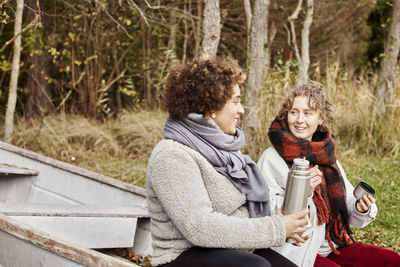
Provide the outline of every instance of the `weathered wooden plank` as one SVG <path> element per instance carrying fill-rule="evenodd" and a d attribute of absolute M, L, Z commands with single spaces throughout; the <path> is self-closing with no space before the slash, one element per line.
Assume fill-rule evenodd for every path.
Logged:
<path fill-rule="evenodd" d="M 140 187 L 125 183 L 113 178 L 109 177 L 90 171 L 84 169 L 67 163 L 56 160 L 52 158 L 41 155 L 37 153 L 14 146 L 0 141 L 0 149 L 4 150 L 4 152 L 0 153 L 0 161 L 25 167 L 34 169 L 38 169 L 42 172 L 40 168 L 36 167 L 41 163 L 47 165 L 69 172 L 97 181 L 101 183 L 107 184 L 145 197 L 145 189 Z M 20 158 L 11 157 L 10 152 L 21 156 Z M 37 163 L 33 163 L 26 160 L 29 159 L 39 162 Z M 10 153 L 5 153 L 6 151 Z"/>
<path fill-rule="evenodd" d="M 31 187 L 37 176 L 28 176 L 14 175 L 10 175 L 5 179 L 0 177 L 0 202 L 25 202 L 28 198 L 29 193 L 31 189 Z"/>
<path fill-rule="evenodd" d="M 88 248 L 108 248 L 133 247 L 134 243 L 137 218 L 103 217 L 76 217 L 26 216 L 8 216 L 47 233 L 51 235 Z"/>
<path fill-rule="evenodd" d="M 79 267 L 83 267 L 84 265 L 71 260 L 49 251 L 33 245 L 34 244 L 21 240 L 14 236 L 0 230 L 0 266 L 13 267 L 42 267 L 46 266 Z"/>
<path fill-rule="evenodd" d="M 119 266 L 124 267 L 129 267 L 138 266 L 133 263 L 121 260 L 84 247 L 64 240 L 60 238 L 56 238 L 49 234 L 34 228 L 16 220 L 1 214 L 0 215 L 0 232 L 7 233 L 17 238 L 22 242 L 26 242 L 35 246 L 31 249 L 40 248 L 48 251 L 53 254 L 58 255 L 78 263 L 84 266 L 103 267 Z M 54 264 L 49 265 L 46 261 L 39 265 L 14 265 L 19 267 L 30 266 L 34 267 L 39 266 L 68 266 L 70 265 Z M 19 252 L 18 247 L 12 248 L 10 247 L 0 248 L 1 253 L 7 251 L 7 253 Z M 12 265 L 5 265 L 8 267 Z"/>
<path fill-rule="evenodd" d="M 0 178 L 6 176 L 10 174 L 29 175 L 38 175 L 39 173 L 39 171 L 18 166 L 4 163 L 0 163 Z"/>
<path fill-rule="evenodd" d="M 147 217 L 149 216 L 146 207 L 138 205 L 130 206 L 87 205 L 78 205 L 40 204 L 18 203 L 0 203 L 0 213 L 10 216 L 42 216 L 75 217 L 113 217 L 130 218 Z"/>

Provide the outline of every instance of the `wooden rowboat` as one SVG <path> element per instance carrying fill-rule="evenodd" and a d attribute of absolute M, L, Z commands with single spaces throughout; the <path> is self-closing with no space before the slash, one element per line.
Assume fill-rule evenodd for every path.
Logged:
<path fill-rule="evenodd" d="M 152 253 L 151 245 L 150 222 L 147 211 L 145 189 L 108 177 L 26 150 L 4 143 L 0 141 L 0 267 L 49 266 L 65 267 L 74 266 L 139 266 L 132 262 L 107 252 L 117 248 L 125 248 L 139 255 L 146 256 Z"/>

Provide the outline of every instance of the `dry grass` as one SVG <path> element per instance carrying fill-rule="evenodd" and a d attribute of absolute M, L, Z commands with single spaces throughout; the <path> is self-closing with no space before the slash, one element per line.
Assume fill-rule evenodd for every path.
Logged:
<path fill-rule="evenodd" d="M 400 137 L 400 88 L 395 89 L 392 105 L 388 106 L 386 114 L 378 117 L 374 110 L 372 89 L 376 81 L 376 74 L 363 74 L 356 78 L 348 76 L 336 63 L 329 67 L 326 77 L 320 77 L 316 72 L 315 79 L 323 83 L 336 110 L 336 125 L 334 131 L 340 142 L 340 157 L 350 180 L 354 183 L 363 178 L 378 188 L 377 196 L 380 210 L 377 220 L 370 226 L 356 231 L 357 239 L 400 251 L 398 243 L 400 234 L 398 222 L 395 215 L 400 212 L 399 199 L 399 179 L 400 167 L 399 163 Z M 18 119 L 12 141 L 14 145 L 29 149 L 54 158 L 140 186 L 144 186 L 147 161 L 154 146 L 162 137 L 162 131 L 167 115 L 161 111 L 140 111 L 122 113 L 118 118 L 101 123 L 80 116 L 63 114 L 27 120 Z M 261 92 L 259 100 L 259 132 L 256 136 L 259 146 L 245 149 L 255 160 L 270 145 L 267 135 L 269 126 L 279 109 L 282 102 L 294 80 L 294 75 L 286 69 L 272 71 Z M 400 85 L 400 80 L 397 76 L 396 84 Z"/>
<path fill-rule="evenodd" d="M 314 74 L 316 80 L 320 81 L 326 89 L 330 100 L 334 107 L 336 120 L 333 132 L 338 137 L 340 144 L 340 149 L 346 153 L 360 152 L 386 157 L 396 158 L 400 151 L 400 79 L 399 74 L 396 78 L 397 87 L 394 92 L 392 104 L 387 106 L 386 113 L 382 116 L 378 116 L 374 107 L 374 102 L 373 89 L 377 80 L 377 75 L 369 73 L 361 74 L 357 77 L 348 77 L 347 72 L 340 69 L 337 64 L 333 64 L 328 69 L 325 77 L 319 77 L 318 73 Z M 259 133 L 257 138 L 259 146 L 245 149 L 248 154 L 257 159 L 261 154 L 270 144 L 267 135 L 270 124 L 276 115 L 280 108 L 281 104 L 292 86 L 293 82 L 295 78 L 293 73 L 289 73 L 285 69 L 271 71 L 269 78 L 265 83 L 260 95 L 259 102 Z"/>
<path fill-rule="evenodd" d="M 115 120 L 109 120 L 103 123 L 75 115 L 68 115 L 62 114 L 45 117 L 40 119 L 18 120 L 12 142 L 15 145 L 85 168 L 140 186 L 144 186 L 147 160 L 154 146 L 162 137 L 162 130 L 167 114 L 155 111 L 139 111 L 141 112 L 124 113 Z"/>

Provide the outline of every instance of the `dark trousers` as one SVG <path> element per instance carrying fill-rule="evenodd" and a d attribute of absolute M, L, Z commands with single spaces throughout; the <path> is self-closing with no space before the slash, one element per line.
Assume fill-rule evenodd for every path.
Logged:
<path fill-rule="evenodd" d="M 297 266 L 289 260 L 271 249 L 256 249 L 253 254 L 233 249 L 204 248 L 198 247 L 193 247 L 182 253 L 177 259 L 176 258 L 173 262 L 162 265 L 159 267 L 270 267 L 272 266 L 293 267 Z"/>
<path fill-rule="evenodd" d="M 314 267 L 374 267 L 378 266 L 391 267 L 400 267 L 400 255 L 393 251 L 380 247 L 368 244 L 358 243 L 354 243 L 338 249 L 341 255 L 337 255 L 332 252 L 327 258 L 318 255 L 314 264 Z"/>

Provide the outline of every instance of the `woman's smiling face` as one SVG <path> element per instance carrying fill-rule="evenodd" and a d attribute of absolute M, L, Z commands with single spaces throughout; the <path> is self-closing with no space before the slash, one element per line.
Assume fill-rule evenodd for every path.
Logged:
<path fill-rule="evenodd" d="M 216 118 L 215 116 L 214 121 L 225 134 L 234 135 L 236 132 L 236 127 L 241 116 L 244 112 L 243 106 L 241 105 L 240 98 L 240 90 L 238 85 L 234 85 L 232 90 L 233 90 L 232 98 L 225 104 L 221 110 L 215 112 Z"/>
<path fill-rule="evenodd" d="M 287 120 L 290 132 L 295 136 L 300 139 L 307 140 L 311 140 L 313 135 L 317 129 L 318 125 L 322 124 L 322 120 L 320 116 L 320 112 L 317 110 L 311 109 L 309 105 L 309 98 L 305 96 L 296 96 L 293 100 L 292 106 L 287 115 Z"/>

